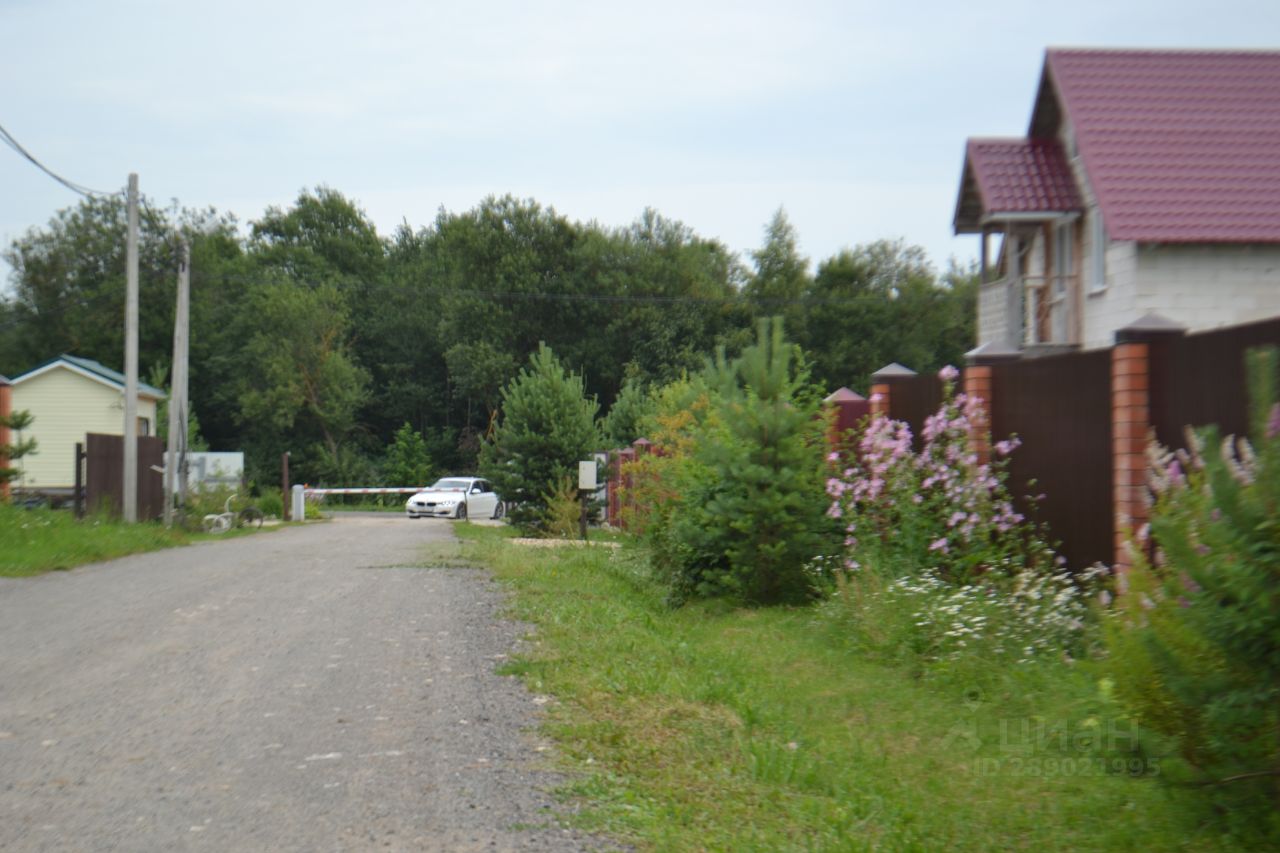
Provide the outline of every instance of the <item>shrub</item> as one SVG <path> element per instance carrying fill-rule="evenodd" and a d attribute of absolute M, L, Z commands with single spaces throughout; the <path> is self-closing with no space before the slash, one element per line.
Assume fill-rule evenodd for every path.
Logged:
<path fill-rule="evenodd" d="M 541 526 L 548 496 L 562 477 L 577 477 L 577 463 L 598 449 L 601 440 L 595 418 L 599 403 L 586 397 L 582 377 L 566 372 L 551 350 L 543 344 L 530 358 L 530 363 L 502 390 L 501 419 L 492 440 L 481 447 L 480 470 L 510 508 L 511 521 L 521 528 L 536 530 Z"/>
<path fill-rule="evenodd" d="M 1189 434 L 1189 450 L 1173 454 L 1152 445 L 1151 480 L 1155 493 L 1149 532 L 1155 549 L 1136 547 L 1135 561 L 1106 634 L 1116 692 L 1143 724 L 1169 737 L 1197 783 L 1205 784 L 1252 833 L 1265 823 L 1272 842 L 1280 840 L 1280 820 L 1272 809 L 1280 796 L 1280 404 L 1276 404 L 1277 350 L 1270 348 L 1249 353 L 1253 441 L 1220 439 L 1215 428 Z"/>
<path fill-rule="evenodd" d="M 1051 553 L 1036 530 L 1014 507 L 1006 485 L 1005 459 L 1019 444 L 1015 437 L 995 444 L 995 463 L 980 463 L 969 442 L 970 425 L 982 416 L 979 400 L 955 391 L 956 369 L 943 368 L 944 400 L 938 411 L 926 420 L 923 430 L 924 445 L 919 453 L 913 452 L 909 425 L 878 415 L 865 426 L 843 472 L 827 480 L 831 516 L 843 522 L 848 569 L 857 569 L 866 563 L 901 576 L 931 569 L 947 582 L 962 583 L 989 572 L 1011 577 L 1028 568 L 1042 566 Z M 831 462 L 840 462 L 842 457 L 832 454 Z"/>
<path fill-rule="evenodd" d="M 721 353 L 706 375 L 708 416 L 699 424 L 691 422 L 690 441 L 677 462 L 668 466 L 658 488 L 669 489 L 669 505 L 647 531 L 677 600 L 688 596 L 723 597 L 750 604 L 797 602 L 811 598 L 815 588 L 805 565 L 832 544 L 833 527 L 825 516 L 824 484 L 824 423 L 820 415 L 820 396 L 810 387 L 794 346 L 785 342 L 780 318 L 758 324 L 757 342 L 731 363 Z"/>
<path fill-rule="evenodd" d="M 577 539 L 580 534 L 581 503 L 579 498 L 576 479 L 566 476 L 559 479 L 547 492 L 544 497 L 544 505 L 539 525 L 540 531 L 549 538 L 566 539 Z"/>
<path fill-rule="evenodd" d="M 395 433 L 392 444 L 388 446 L 383 464 L 383 481 L 391 487 L 424 487 L 430 484 L 432 475 L 432 459 L 426 442 L 422 435 L 407 422 Z"/>

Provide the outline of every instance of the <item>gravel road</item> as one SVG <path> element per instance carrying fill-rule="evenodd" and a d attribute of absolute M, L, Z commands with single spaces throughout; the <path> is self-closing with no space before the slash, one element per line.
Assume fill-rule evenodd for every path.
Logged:
<path fill-rule="evenodd" d="M 173 851 L 474 850 L 568 851 L 598 849 L 600 843 L 556 827 L 546 749 L 533 731 L 541 699 L 493 670 L 513 651 L 525 629 L 500 617 L 501 593 L 483 571 L 419 566 L 453 536 L 448 523 L 391 516 L 355 517 L 133 557 L 28 579 L 0 579 L 0 849 L 14 851 L 79 850 Z"/>

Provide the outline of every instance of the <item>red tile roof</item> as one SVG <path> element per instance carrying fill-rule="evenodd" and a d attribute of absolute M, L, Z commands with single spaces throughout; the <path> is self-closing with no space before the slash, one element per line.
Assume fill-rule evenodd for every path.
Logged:
<path fill-rule="evenodd" d="M 1054 139 L 969 139 L 966 152 L 967 167 L 971 169 L 985 212 L 1015 213 L 1066 212 L 1082 210 L 1082 205 L 1069 164 L 1059 143 Z"/>
<path fill-rule="evenodd" d="M 1157 242 L 1280 242 L 1280 51 L 1174 51 L 1050 49 L 1044 70 L 1075 133 L 1076 145 L 1111 239 Z M 1033 133 L 1044 131 L 1043 111 L 1050 108 L 1042 97 L 1032 121 Z"/>

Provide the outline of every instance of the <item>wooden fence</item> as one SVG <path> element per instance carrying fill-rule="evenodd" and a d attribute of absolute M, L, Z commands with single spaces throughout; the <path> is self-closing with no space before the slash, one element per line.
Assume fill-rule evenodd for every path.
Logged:
<path fill-rule="evenodd" d="M 123 436 L 90 433 L 86 437 L 85 460 L 85 501 L 89 512 L 102 511 L 119 514 L 123 505 Z M 137 475 L 138 520 L 160 519 L 164 509 L 163 476 L 156 469 L 163 469 L 165 444 L 159 437 L 138 436 Z"/>

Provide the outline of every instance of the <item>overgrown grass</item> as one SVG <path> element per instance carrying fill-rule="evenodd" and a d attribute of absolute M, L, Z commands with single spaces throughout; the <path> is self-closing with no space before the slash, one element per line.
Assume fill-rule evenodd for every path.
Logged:
<path fill-rule="evenodd" d="M 68 510 L 26 509 L 0 503 L 0 577 L 20 577 L 73 568 L 79 565 L 189 543 L 194 535 L 177 529 L 167 530 L 159 523 L 124 524 L 104 517 L 92 517 L 77 521 Z"/>
<path fill-rule="evenodd" d="M 564 793 L 584 806 L 577 821 L 647 850 L 1222 850 L 1232 845 L 1205 828 L 1204 807 L 1194 793 L 1167 788 L 1148 776 L 1160 767 L 1150 758 L 1129 770 L 1129 729 L 1119 720 L 1107 719 L 1094 679 L 1076 667 L 1051 662 L 1018 668 L 924 672 L 905 663 L 873 659 L 832 634 L 837 628 L 810 608 L 738 610 L 711 603 L 670 610 L 638 559 L 603 548 L 532 549 L 504 542 L 489 529 L 459 525 L 468 553 L 489 566 L 513 589 L 516 615 L 538 626 L 531 652 L 509 667 L 536 692 L 555 696 L 544 727 L 557 740 L 575 781 Z"/>
<path fill-rule="evenodd" d="M 144 552 L 179 546 L 206 539 L 232 537 L 270 530 L 233 530 L 217 535 L 193 532 L 176 527 L 167 530 L 159 521 L 127 524 L 104 515 L 96 515 L 77 520 L 69 510 L 25 509 L 0 503 L 0 577 L 27 577 L 51 571 L 67 570 L 86 564 Z"/>

